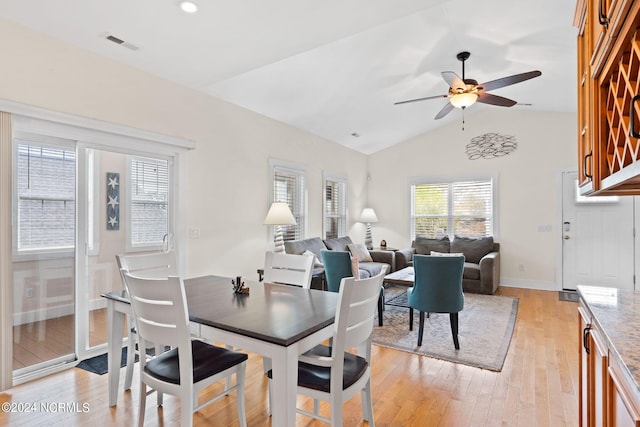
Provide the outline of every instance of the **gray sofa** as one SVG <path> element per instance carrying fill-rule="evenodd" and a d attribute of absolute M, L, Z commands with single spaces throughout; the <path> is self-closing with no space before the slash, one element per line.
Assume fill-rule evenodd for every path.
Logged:
<path fill-rule="evenodd" d="M 400 250 L 395 253 L 395 265 L 398 270 L 412 265 L 413 254 L 421 254 L 430 255 L 432 251 L 442 253 L 462 253 L 465 257 L 463 277 L 463 290 L 467 292 L 487 294 L 494 294 L 500 284 L 500 262 L 499 243 L 494 242 L 492 236 L 478 239 L 465 238 L 456 236 L 451 242 L 447 236 L 440 239 L 432 239 L 418 236 L 410 248 Z"/>
<path fill-rule="evenodd" d="M 308 250 L 314 253 L 321 262 L 320 256 L 321 250 L 327 250 L 348 251 L 347 245 L 353 243 L 349 236 L 334 238 L 324 240 L 318 237 L 301 240 L 291 241 L 284 242 L 285 252 L 291 254 L 301 254 Z M 393 251 L 369 250 L 373 262 L 359 262 L 359 274 L 360 278 L 365 278 L 373 276 L 379 273 L 383 267 L 388 265 L 388 272 L 395 271 L 395 257 Z M 314 283 L 325 273 L 321 266 L 314 269 L 314 278 L 312 281 L 313 288 L 318 286 Z"/>

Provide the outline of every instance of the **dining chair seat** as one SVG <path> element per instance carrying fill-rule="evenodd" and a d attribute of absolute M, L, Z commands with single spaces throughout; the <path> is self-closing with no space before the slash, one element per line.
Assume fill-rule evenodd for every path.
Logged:
<path fill-rule="evenodd" d="M 330 391 L 331 368 L 329 367 L 315 365 L 303 362 L 299 362 L 298 369 L 298 382 L 299 386 L 324 392 L 329 393 Z M 344 353 L 343 381 L 343 390 L 353 385 L 366 371 L 368 364 L 366 359 L 351 353 Z M 331 357 L 331 347 L 323 345 L 315 346 L 311 351 L 306 353 L 306 355 L 316 357 Z"/>
<path fill-rule="evenodd" d="M 197 382 L 226 370 L 234 366 L 247 360 L 248 356 L 244 353 L 232 352 L 224 348 L 210 345 L 200 340 L 192 340 L 193 370 L 193 382 Z M 160 380 L 174 384 L 180 384 L 180 371 L 178 353 L 178 349 L 174 348 L 147 362 L 144 368 L 145 372 Z"/>

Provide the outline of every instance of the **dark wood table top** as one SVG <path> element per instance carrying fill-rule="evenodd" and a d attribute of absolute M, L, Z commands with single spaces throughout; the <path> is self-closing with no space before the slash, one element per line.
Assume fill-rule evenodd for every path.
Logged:
<path fill-rule="evenodd" d="M 246 281 L 245 285 L 251 289 L 248 295 L 234 294 L 230 278 L 215 276 L 205 276 L 184 280 L 190 320 L 194 322 L 284 346 L 294 343 L 333 323 L 339 295 L 335 293 L 290 286 Z M 102 295 L 106 298 L 129 303 L 129 299 L 125 291 L 114 291 Z"/>

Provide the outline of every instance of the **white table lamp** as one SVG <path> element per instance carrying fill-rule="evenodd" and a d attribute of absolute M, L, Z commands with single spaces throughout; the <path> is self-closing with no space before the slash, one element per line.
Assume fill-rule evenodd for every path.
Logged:
<path fill-rule="evenodd" d="M 360 218 L 360 222 L 366 223 L 366 227 L 365 244 L 368 249 L 373 249 L 372 235 L 371 230 L 371 223 L 375 223 L 379 221 L 375 213 L 375 211 L 371 208 L 364 208 L 361 214 Z"/>
<path fill-rule="evenodd" d="M 275 247 L 274 252 L 284 252 L 284 244 L 281 226 L 286 225 L 296 225 L 296 221 L 287 203 L 283 202 L 273 202 L 264 220 L 264 225 L 274 225 L 274 239 Z"/>

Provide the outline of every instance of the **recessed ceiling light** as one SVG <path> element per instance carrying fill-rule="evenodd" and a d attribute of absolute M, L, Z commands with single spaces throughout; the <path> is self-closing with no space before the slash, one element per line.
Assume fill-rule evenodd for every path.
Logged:
<path fill-rule="evenodd" d="M 190 1 L 181 1 L 180 3 L 180 7 L 184 12 L 189 13 L 195 13 L 198 9 L 198 7 L 194 2 Z"/>

